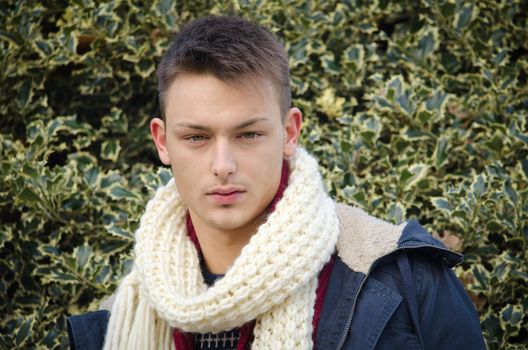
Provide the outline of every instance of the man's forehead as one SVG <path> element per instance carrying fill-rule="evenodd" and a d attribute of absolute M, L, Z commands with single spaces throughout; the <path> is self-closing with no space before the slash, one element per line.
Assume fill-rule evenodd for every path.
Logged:
<path fill-rule="evenodd" d="M 280 105 L 270 82 L 263 79 L 247 79 L 236 81 L 223 81 L 209 74 L 194 74 L 185 73 L 175 79 L 172 83 L 166 95 L 166 117 L 170 124 L 178 123 L 197 124 L 210 123 L 212 118 L 221 118 L 225 123 L 228 118 L 233 126 L 248 122 L 251 119 L 257 119 L 270 118 L 280 111 Z"/>

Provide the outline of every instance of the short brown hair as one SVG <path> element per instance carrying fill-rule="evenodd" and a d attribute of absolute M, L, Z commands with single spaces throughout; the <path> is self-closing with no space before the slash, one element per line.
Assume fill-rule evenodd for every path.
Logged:
<path fill-rule="evenodd" d="M 190 22 L 175 36 L 163 57 L 157 69 L 159 99 L 161 115 L 165 120 L 165 95 L 171 84 L 179 73 L 186 72 L 211 74 L 224 81 L 231 82 L 250 77 L 255 75 L 269 80 L 275 88 L 280 101 L 281 113 L 283 117 L 289 109 L 291 101 L 289 64 L 287 55 L 284 48 L 275 35 L 265 28 L 235 16 L 206 16 Z"/>

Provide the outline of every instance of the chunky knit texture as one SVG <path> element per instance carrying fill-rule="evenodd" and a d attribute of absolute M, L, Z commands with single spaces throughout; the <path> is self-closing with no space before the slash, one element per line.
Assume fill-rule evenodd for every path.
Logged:
<path fill-rule="evenodd" d="M 216 332 L 241 326 L 251 320 L 256 320 L 252 349 L 309 349 L 313 348 L 312 327 L 318 273 L 334 252 L 339 232 L 339 225 L 334 202 L 326 195 L 316 161 L 303 150 L 299 149 L 289 163 L 290 171 L 289 184 L 275 209 L 252 237 L 223 278 L 209 288 L 204 284 L 197 252 L 186 231 L 186 208 L 179 195 L 173 180 L 159 190 L 148 204 L 135 237 L 135 262 L 133 270 L 121 283 L 112 309 L 104 349 L 174 349 L 171 333 L 172 326 L 187 332 Z"/>

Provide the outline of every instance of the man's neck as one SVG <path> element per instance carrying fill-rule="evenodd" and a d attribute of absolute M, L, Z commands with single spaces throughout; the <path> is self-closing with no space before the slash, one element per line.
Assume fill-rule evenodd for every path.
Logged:
<path fill-rule="evenodd" d="M 240 254 L 243 248 L 249 241 L 260 225 L 264 220 L 264 214 L 262 219 L 256 221 L 251 225 L 232 231 L 227 231 L 215 229 L 202 224 L 199 220 L 193 220 L 191 213 L 191 218 L 203 257 L 208 271 L 214 274 L 225 274 L 229 268 Z"/>

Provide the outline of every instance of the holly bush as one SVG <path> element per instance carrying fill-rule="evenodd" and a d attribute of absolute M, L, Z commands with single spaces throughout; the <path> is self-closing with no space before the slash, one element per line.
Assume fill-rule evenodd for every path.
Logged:
<path fill-rule="evenodd" d="M 86 0 L 30 1 L 1 2 L 0 7 L 0 106 L 0 244 L 1 348 L 66 348 L 65 316 L 96 309 L 101 299 L 113 292 L 121 277 L 130 270 L 133 235 L 144 207 L 156 188 L 170 179 L 170 171 L 160 165 L 149 137 L 148 121 L 158 114 L 155 68 L 172 35 L 187 21 L 206 14 L 237 14 L 267 26 L 283 40 L 291 58 L 293 103 L 304 111 L 303 145 L 318 157 L 328 189 L 336 199 L 364 208 L 367 212 L 395 223 L 414 217 L 452 248 L 464 253 L 467 259 L 456 270 L 477 308 L 488 349 L 522 349 L 528 345 L 528 265 L 527 261 L 528 211 L 528 10 L 528 0 L 496 1 L 427 0 L 415 1 L 312 1 L 284 0 L 180 1 Z"/>

